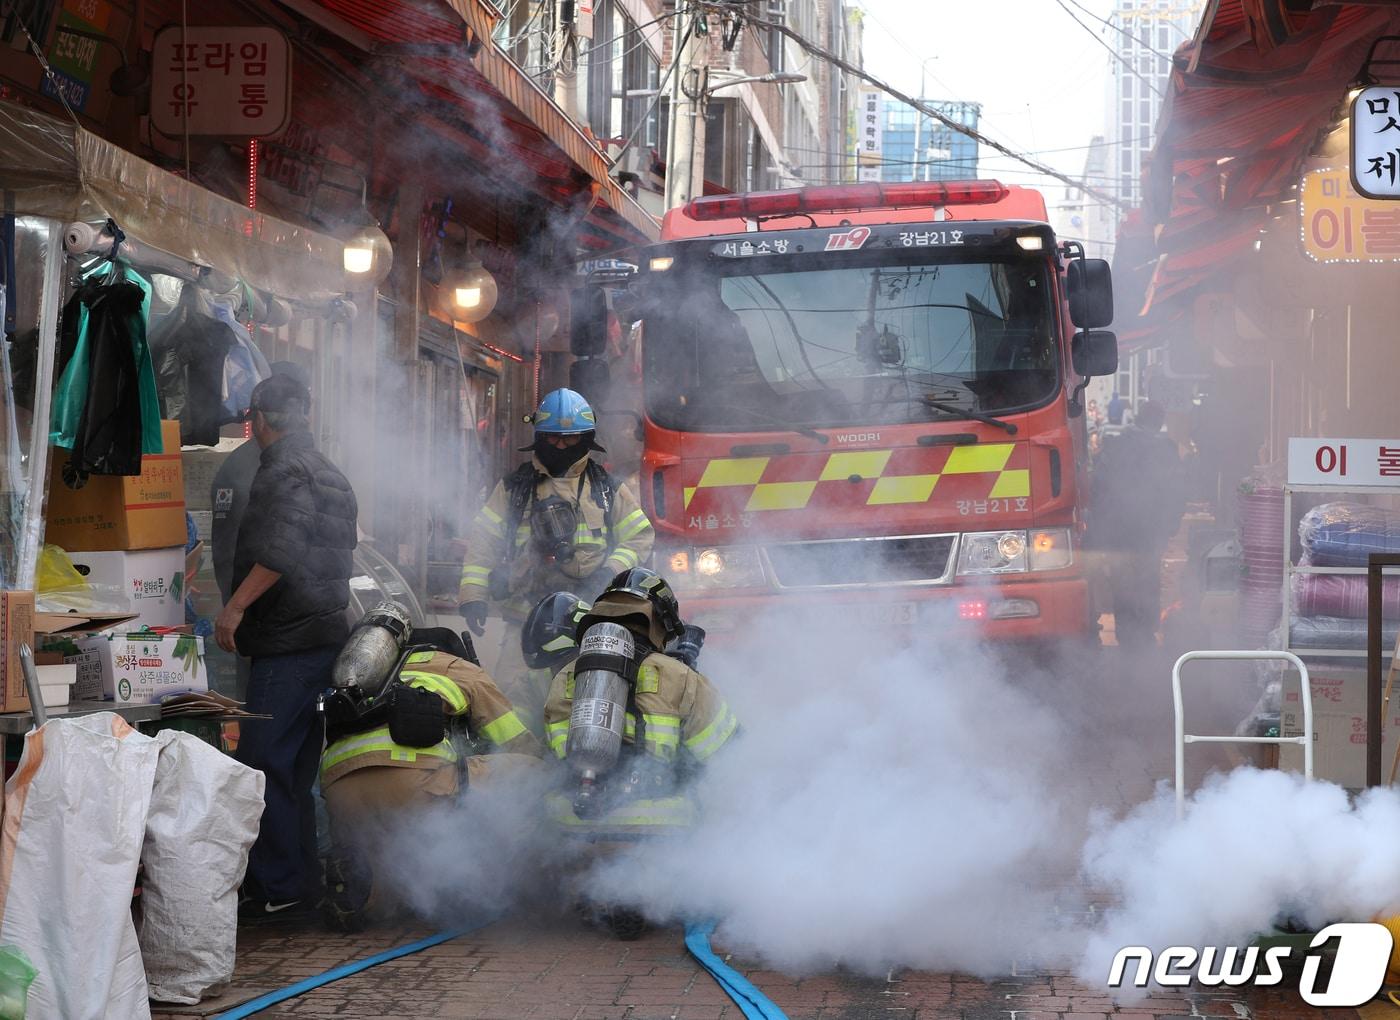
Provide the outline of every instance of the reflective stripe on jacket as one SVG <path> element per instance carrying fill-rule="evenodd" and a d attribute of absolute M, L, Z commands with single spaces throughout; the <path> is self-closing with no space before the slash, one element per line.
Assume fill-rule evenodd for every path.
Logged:
<path fill-rule="evenodd" d="M 497 749 L 538 756 L 542 751 L 536 738 L 530 734 L 506 697 L 482 668 L 438 650 L 412 653 L 398 677 L 409 685 L 436 693 L 443 700 L 445 716 L 466 716 L 470 732 L 485 738 Z M 436 768 L 457 763 L 458 755 L 449 738 L 429 748 L 414 748 L 392 742 L 387 725 L 337 739 L 324 751 L 321 761 L 321 783 L 327 785 L 356 769 L 376 765 L 417 768 Z"/>
<path fill-rule="evenodd" d="M 674 762 L 682 749 L 696 762 L 706 762 L 735 734 L 739 722 L 726 702 L 706 677 L 669 656 L 653 653 L 642 662 L 636 683 L 635 702 L 644 724 L 646 752 L 665 761 Z M 545 709 L 546 738 L 552 751 L 561 759 L 565 754 L 574 693 L 573 668 L 570 664 L 555 677 Z M 625 722 L 624 743 L 636 743 L 636 718 L 629 710 Z"/>
<path fill-rule="evenodd" d="M 654 540 L 652 525 L 628 485 L 616 485 L 612 508 L 612 545 L 609 549 L 604 509 L 599 507 L 583 477 L 589 458 L 582 458 L 561 478 L 550 477 L 536 458 L 532 464 L 542 476 L 535 489 L 536 501 L 555 495 L 575 506 L 579 517 L 572 543 L 576 555 L 563 564 L 541 556 L 533 546 L 529 509 L 525 511 L 512 536 L 506 536 L 510 515 L 510 495 L 505 480 L 499 482 L 473 521 L 467 537 L 467 551 L 461 579 L 459 602 L 488 600 L 491 571 L 505 566 L 508 543 L 514 542 L 515 554 L 510 567 L 510 592 L 521 604 L 513 608 L 518 614 L 528 612 L 530 597 L 552 591 L 578 589 L 578 582 L 599 574 L 612 575 L 642 564 L 649 558 Z M 597 593 L 579 591 L 587 598 Z"/>

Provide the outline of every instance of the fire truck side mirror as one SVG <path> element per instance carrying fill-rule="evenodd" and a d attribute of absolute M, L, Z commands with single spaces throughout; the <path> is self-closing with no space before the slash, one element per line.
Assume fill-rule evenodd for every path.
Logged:
<path fill-rule="evenodd" d="M 1071 318 L 1074 324 L 1081 329 L 1101 329 L 1112 325 L 1114 311 L 1113 292 L 1110 265 L 1106 260 L 1085 258 L 1071 260 L 1067 267 L 1067 277 L 1066 281 Z"/>
<path fill-rule="evenodd" d="M 595 357 L 577 359 L 569 366 L 569 387 L 577 392 L 584 394 L 596 408 L 608 405 L 611 392 L 611 376 L 609 366 L 605 360 Z"/>
<path fill-rule="evenodd" d="M 572 292 L 570 308 L 570 351 L 577 357 L 592 357 L 603 354 L 607 348 L 609 310 L 605 293 L 601 287 L 587 286 Z"/>
<path fill-rule="evenodd" d="M 1074 369 L 1080 376 L 1087 377 L 1107 376 L 1116 373 L 1118 368 L 1118 350 L 1116 334 L 1107 330 L 1087 330 L 1076 335 L 1072 342 L 1072 357 Z"/>

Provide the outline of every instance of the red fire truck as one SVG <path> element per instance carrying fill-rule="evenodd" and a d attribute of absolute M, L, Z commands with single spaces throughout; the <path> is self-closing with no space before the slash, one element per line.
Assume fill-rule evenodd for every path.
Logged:
<path fill-rule="evenodd" d="M 867 183 L 699 198 L 665 216 L 661 242 L 644 250 L 623 304 L 641 324 L 644 428 L 641 493 L 658 533 L 656 563 L 681 594 L 688 618 L 721 633 L 763 608 L 790 607 L 816 620 L 834 614 L 863 625 L 908 625 L 962 620 L 988 638 L 1065 637 L 1086 634 L 1092 620 L 1081 552 L 1087 490 L 1083 389 L 1089 377 L 1117 371 L 1108 264 L 1085 258 L 1081 246 L 1056 242 L 1039 192 L 983 181 Z"/>

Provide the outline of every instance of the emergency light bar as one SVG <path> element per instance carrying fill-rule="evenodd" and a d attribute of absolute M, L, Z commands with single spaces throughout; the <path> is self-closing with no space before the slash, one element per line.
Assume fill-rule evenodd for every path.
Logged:
<path fill-rule="evenodd" d="M 863 209 L 996 203 L 1009 195 L 1008 187 L 995 180 L 881 183 L 874 182 L 693 198 L 684 208 L 685 215 L 693 220 L 752 219 Z"/>

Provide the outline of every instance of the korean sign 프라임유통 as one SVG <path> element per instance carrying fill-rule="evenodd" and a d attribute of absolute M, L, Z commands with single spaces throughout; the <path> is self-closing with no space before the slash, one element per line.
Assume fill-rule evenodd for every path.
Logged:
<path fill-rule="evenodd" d="M 1300 192 L 1301 241 L 1307 256 L 1319 262 L 1385 262 L 1400 261 L 1400 204 L 1369 199 L 1357 193 L 1347 167 L 1309 171 L 1303 177 Z"/>
<path fill-rule="evenodd" d="M 285 125 L 290 114 L 291 52 L 285 35 L 269 27 L 183 27 L 177 25 L 161 30 L 154 39 L 153 54 L 151 117 L 155 129 L 168 136 L 199 135 L 262 137 L 278 133 Z"/>

